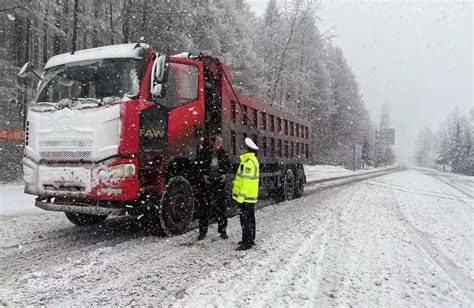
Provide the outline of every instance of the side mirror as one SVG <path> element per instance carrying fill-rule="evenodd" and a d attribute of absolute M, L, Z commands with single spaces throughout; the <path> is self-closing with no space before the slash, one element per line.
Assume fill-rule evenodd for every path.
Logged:
<path fill-rule="evenodd" d="M 162 55 L 156 59 L 154 66 L 152 70 L 152 75 L 150 88 L 151 88 L 150 92 L 153 99 L 165 97 L 166 93 L 166 89 L 165 85 L 168 79 L 170 64 L 169 57 Z"/>
<path fill-rule="evenodd" d="M 155 77 L 155 81 L 159 83 L 166 83 L 168 79 L 169 69 L 170 64 L 169 63 L 169 57 L 162 55 L 157 58 L 156 62 Z"/>
<path fill-rule="evenodd" d="M 24 65 L 20 70 L 18 74 L 18 77 L 22 78 L 26 77 L 29 73 L 33 73 L 38 79 L 42 80 L 42 77 L 37 74 L 34 70 L 33 64 L 29 62 L 28 62 L 24 64 Z"/>
<path fill-rule="evenodd" d="M 24 78 L 25 77 L 30 73 L 33 72 L 33 64 L 32 66 L 31 62 L 26 62 L 22 68 L 20 70 L 18 74 L 18 77 Z"/>
<path fill-rule="evenodd" d="M 166 94 L 166 88 L 163 84 L 159 83 L 157 84 L 155 84 L 151 92 L 153 98 L 161 98 L 165 96 Z"/>

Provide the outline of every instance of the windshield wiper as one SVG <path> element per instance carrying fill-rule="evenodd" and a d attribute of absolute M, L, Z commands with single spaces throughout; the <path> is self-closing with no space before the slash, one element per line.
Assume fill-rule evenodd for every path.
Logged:
<path fill-rule="evenodd" d="M 33 104 L 31 108 L 34 110 L 48 111 L 61 109 L 66 108 L 78 110 L 79 109 L 89 108 L 93 108 L 102 105 L 101 100 L 93 98 L 81 98 L 73 99 L 65 98 L 55 103 L 51 102 L 38 102 Z"/>
<path fill-rule="evenodd" d="M 30 108 L 34 111 L 51 111 L 56 109 L 56 103 L 46 102 L 37 102 L 33 104 L 32 104 Z"/>

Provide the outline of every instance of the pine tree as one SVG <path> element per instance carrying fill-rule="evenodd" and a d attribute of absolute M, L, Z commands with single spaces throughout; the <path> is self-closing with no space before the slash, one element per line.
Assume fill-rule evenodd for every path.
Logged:
<path fill-rule="evenodd" d="M 418 165 L 424 167 L 430 167 L 433 165 L 435 156 L 435 138 L 433 132 L 426 126 L 419 134 L 416 143 L 416 148 L 415 159 Z"/>

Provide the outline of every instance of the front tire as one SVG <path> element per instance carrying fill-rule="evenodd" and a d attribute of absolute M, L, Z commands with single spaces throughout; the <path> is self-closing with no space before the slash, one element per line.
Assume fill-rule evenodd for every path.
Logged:
<path fill-rule="evenodd" d="M 69 212 L 65 212 L 65 215 L 69 221 L 78 226 L 86 226 L 98 224 L 104 221 L 107 217 L 107 216 L 92 215 L 88 214 L 73 213 Z"/>
<path fill-rule="evenodd" d="M 181 176 L 177 176 L 170 179 L 161 200 L 159 210 L 159 218 L 162 231 L 169 236 L 181 234 L 186 231 L 186 229 L 192 220 L 194 209 L 194 197 L 192 187 L 189 181 Z"/>

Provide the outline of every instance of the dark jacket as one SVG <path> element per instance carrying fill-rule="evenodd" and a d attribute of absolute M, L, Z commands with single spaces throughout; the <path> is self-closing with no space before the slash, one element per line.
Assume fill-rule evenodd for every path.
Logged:
<path fill-rule="evenodd" d="M 209 176 L 211 161 L 212 163 L 212 149 L 208 148 L 203 148 L 198 154 L 196 160 L 199 172 L 201 177 L 205 175 Z M 218 166 L 220 175 L 229 175 L 231 172 L 231 163 L 229 157 L 223 148 L 217 151 L 218 161 Z"/>

